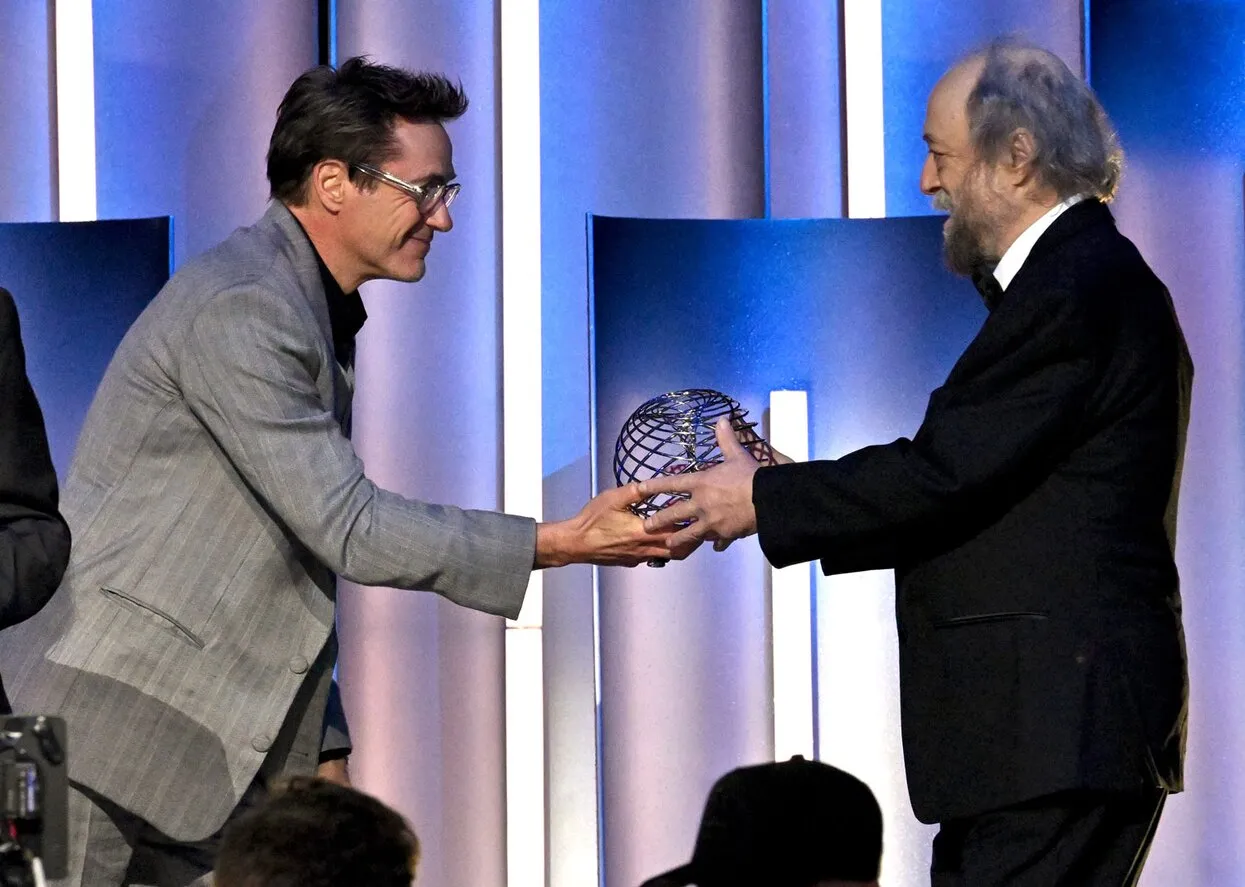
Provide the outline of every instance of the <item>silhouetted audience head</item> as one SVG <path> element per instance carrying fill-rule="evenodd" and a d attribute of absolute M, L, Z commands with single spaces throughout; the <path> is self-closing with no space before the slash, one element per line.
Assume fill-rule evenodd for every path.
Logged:
<path fill-rule="evenodd" d="M 366 794 L 319 779 L 291 779 L 261 806 L 236 820 L 225 831 L 215 870 L 214 887 L 338 887 L 355 884 L 371 887 L 411 887 L 419 854 L 419 841 L 402 815 Z"/>
<path fill-rule="evenodd" d="M 692 859 L 688 864 L 647 881 L 641 887 L 813 887 L 875 887 L 879 873 L 882 847 L 882 820 L 880 808 L 869 787 L 850 774 L 829 765 L 797 757 L 785 762 L 739 768 L 718 779 L 706 802 Z"/>

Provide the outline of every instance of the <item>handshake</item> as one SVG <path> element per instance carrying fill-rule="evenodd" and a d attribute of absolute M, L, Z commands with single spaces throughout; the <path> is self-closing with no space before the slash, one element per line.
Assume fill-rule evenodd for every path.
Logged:
<path fill-rule="evenodd" d="M 597 495 L 572 519 L 538 526 L 536 568 L 582 563 L 612 566 L 658 565 L 687 557 L 705 541 L 713 542 L 715 550 L 724 550 L 733 540 L 756 533 L 756 517 L 752 502 L 752 476 L 761 465 L 790 463 L 758 435 L 737 402 L 715 391 L 693 390 L 664 394 L 643 404 L 624 424 L 614 455 L 614 472 L 620 486 Z"/>

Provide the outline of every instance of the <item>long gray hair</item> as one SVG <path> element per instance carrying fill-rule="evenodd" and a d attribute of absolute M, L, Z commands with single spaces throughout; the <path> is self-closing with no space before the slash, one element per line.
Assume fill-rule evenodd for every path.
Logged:
<path fill-rule="evenodd" d="M 1124 157 L 1114 129 L 1092 89 L 1052 52 L 1011 38 L 994 42 L 978 56 L 985 62 L 980 78 L 969 96 L 967 110 L 972 139 L 979 157 L 989 162 L 997 161 L 1008 149 L 1011 138 L 1019 128 L 1032 134 L 1036 149 L 1034 163 L 1039 181 L 1056 191 L 1062 200 L 1077 194 L 1087 194 L 1107 203 L 1116 195 Z"/>

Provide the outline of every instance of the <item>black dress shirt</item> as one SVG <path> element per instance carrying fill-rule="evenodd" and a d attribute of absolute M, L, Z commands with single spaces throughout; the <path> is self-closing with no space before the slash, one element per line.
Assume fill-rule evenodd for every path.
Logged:
<path fill-rule="evenodd" d="M 367 313 L 357 289 L 347 294 L 334 277 L 308 235 L 308 241 L 316 257 L 325 294 L 336 358 L 343 367 L 353 367 L 355 352 L 355 337 L 366 321 Z M 304 237 L 307 231 L 303 228 Z"/>

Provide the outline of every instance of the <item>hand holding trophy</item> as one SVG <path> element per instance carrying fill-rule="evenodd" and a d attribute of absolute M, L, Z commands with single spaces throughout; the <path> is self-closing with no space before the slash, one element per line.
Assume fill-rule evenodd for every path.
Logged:
<path fill-rule="evenodd" d="M 774 454 L 767 442 L 755 432 L 755 423 L 747 421 L 747 413 L 734 398 L 710 389 L 690 389 L 662 394 L 647 401 L 634 411 L 624 424 L 617 440 L 613 462 L 615 478 L 619 486 L 699 472 L 724 462 L 727 456 L 715 430 L 720 420 L 726 419 L 736 439 L 734 448 L 749 452 L 758 462 L 767 463 L 774 461 Z M 651 492 L 629 507 L 638 515 L 647 519 L 676 501 L 689 499 L 689 492 L 663 490 Z M 666 559 L 649 560 L 649 566 L 664 566 Z"/>

